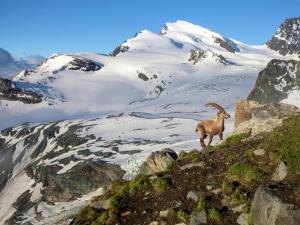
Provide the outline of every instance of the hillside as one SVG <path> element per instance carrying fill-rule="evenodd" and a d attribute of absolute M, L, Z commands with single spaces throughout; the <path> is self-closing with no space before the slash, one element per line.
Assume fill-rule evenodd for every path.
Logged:
<path fill-rule="evenodd" d="M 95 199 L 77 215 L 71 224 L 75 225 L 84 224 L 98 225 L 103 224 L 171 224 L 221 224 L 225 225 L 242 224 L 264 225 L 269 224 L 300 224 L 300 198 L 300 169 L 299 165 L 300 157 L 300 116 L 296 115 L 284 120 L 282 126 L 276 128 L 272 131 L 255 136 L 249 136 L 249 134 L 237 134 L 229 137 L 223 143 L 200 152 L 196 150 L 188 153 L 184 151 L 180 152 L 177 160 L 173 161 L 166 171 L 148 176 L 141 174 L 131 181 L 116 181 L 111 184 L 109 189 L 101 196 Z M 275 210 L 276 205 L 271 205 L 273 200 L 279 204 L 279 211 Z M 284 211 L 285 204 L 289 204 L 288 211 Z M 272 207 L 271 212 L 262 214 L 269 209 L 266 207 Z M 264 200 L 264 195 L 270 197 Z"/>

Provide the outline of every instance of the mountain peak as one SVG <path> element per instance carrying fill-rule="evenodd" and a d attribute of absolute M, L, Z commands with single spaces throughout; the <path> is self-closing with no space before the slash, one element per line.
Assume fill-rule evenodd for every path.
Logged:
<path fill-rule="evenodd" d="M 271 40 L 270 40 L 266 43 L 269 47 L 270 48 L 274 50 L 279 51 L 279 53 L 283 55 L 290 54 L 299 54 L 300 52 L 300 19 L 299 17 L 297 18 L 290 18 L 285 20 L 279 27 L 273 36 Z"/>

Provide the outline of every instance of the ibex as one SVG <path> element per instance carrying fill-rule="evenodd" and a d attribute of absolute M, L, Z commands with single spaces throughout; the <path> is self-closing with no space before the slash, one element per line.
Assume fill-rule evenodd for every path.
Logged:
<path fill-rule="evenodd" d="M 200 143 L 202 147 L 206 147 L 204 140 L 208 135 L 209 137 L 209 141 L 207 145 L 209 147 L 211 143 L 214 135 L 219 135 L 221 141 L 222 139 L 223 141 L 223 132 L 225 128 L 224 125 L 224 119 L 226 119 L 230 118 L 230 116 L 224 109 L 224 108 L 219 105 L 215 103 L 208 103 L 204 106 L 208 106 L 216 108 L 219 110 L 215 119 L 213 120 L 204 120 L 198 123 L 196 128 L 196 132 L 199 132 L 200 138 Z"/>

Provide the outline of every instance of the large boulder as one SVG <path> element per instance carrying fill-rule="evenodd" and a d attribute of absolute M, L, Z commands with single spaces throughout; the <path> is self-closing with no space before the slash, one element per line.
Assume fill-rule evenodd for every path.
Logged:
<path fill-rule="evenodd" d="M 178 157 L 176 152 L 168 148 L 161 151 L 157 151 L 152 153 L 148 158 L 142 165 L 140 169 L 140 174 L 149 175 L 150 175 L 168 170 L 170 167 Z"/>
<path fill-rule="evenodd" d="M 263 132 L 268 132 L 272 130 L 276 127 L 281 125 L 283 119 L 298 113 L 300 113 L 300 109 L 295 106 L 290 105 L 282 103 L 261 104 L 254 101 L 246 100 L 244 101 L 240 101 L 236 102 L 235 119 L 234 123 L 235 133 L 246 133 L 250 132 L 254 135 Z"/>
<path fill-rule="evenodd" d="M 251 211 L 253 219 L 253 224 L 256 225 L 300 225 L 300 209 L 298 209 L 292 204 L 285 203 L 278 197 L 272 194 L 271 190 L 270 190 L 261 186 L 259 186 L 255 193 L 254 199 L 251 206 Z"/>

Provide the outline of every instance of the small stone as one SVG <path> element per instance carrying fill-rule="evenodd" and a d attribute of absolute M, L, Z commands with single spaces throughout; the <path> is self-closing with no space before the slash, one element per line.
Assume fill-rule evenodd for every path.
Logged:
<path fill-rule="evenodd" d="M 221 189 L 219 187 L 218 189 L 212 190 L 211 193 L 216 194 L 216 195 L 220 193 L 221 191 Z"/>
<path fill-rule="evenodd" d="M 130 215 L 132 213 L 129 211 L 125 212 L 120 215 L 123 217 Z"/>
<path fill-rule="evenodd" d="M 246 209 L 246 204 L 242 204 L 237 206 L 233 208 L 232 207 L 232 211 L 235 213 L 240 212 L 244 212 Z"/>
<path fill-rule="evenodd" d="M 191 191 L 189 191 L 186 198 L 188 200 L 193 200 L 194 202 L 198 202 L 199 197 L 198 196 L 195 192 Z"/>
<path fill-rule="evenodd" d="M 287 167 L 284 162 L 280 162 L 279 166 L 276 169 L 272 176 L 272 180 L 278 182 L 284 180 L 287 175 L 288 171 L 287 172 Z"/>
<path fill-rule="evenodd" d="M 263 156 L 265 154 L 265 150 L 263 149 L 257 149 L 253 151 L 254 154 L 258 156 Z"/>
<path fill-rule="evenodd" d="M 150 225 L 158 225 L 160 224 L 156 221 L 154 221 L 149 224 Z"/>
<path fill-rule="evenodd" d="M 179 224 L 174 224 L 177 225 L 187 225 L 184 223 L 177 223 Z"/>
<path fill-rule="evenodd" d="M 204 208 L 203 210 L 202 210 L 199 212 L 193 215 L 191 219 L 190 225 L 195 225 L 206 224 L 207 222 L 207 214 Z"/>
<path fill-rule="evenodd" d="M 244 213 L 243 213 L 238 217 L 237 222 L 239 225 L 249 225 L 247 221 L 248 214 Z"/>
<path fill-rule="evenodd" d="M 212 190 L 213 187 L 209 185 L 207 186 L 206 187 L 206 188 L 208 191 Z"/>
<path fill-rule="evenodd" d="M 162 217 L 166 217 L 164 218 L 168 217 L 169 210 L 167 209 L 168 210 L 160 211 L 159 216 Z"/>

